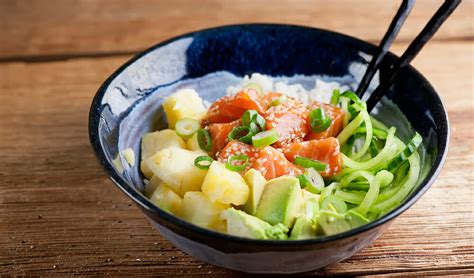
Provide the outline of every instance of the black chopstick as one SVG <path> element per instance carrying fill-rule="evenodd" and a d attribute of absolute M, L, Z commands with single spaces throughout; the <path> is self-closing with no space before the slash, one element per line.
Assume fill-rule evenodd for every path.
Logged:
<path fill-rule="evenodd" d="M 415 3 L 415 0 L 403 0 L 403 1 L 396 14 L 392 20 L 389 27 L 384 36 L 377 50 L 377 52 L 371 60 L 363 77 L 355 93 L 361 98 L 362 98 L 375 74 L 379 68 L 382 61 L 399 32 L 401 28 L 413 7 Z"/>
<path fill-rule="evenodd" d="M 392 71 L 388 79 L 383 81 L 372 93 L 367 101 L 367 108 L 369 112 L 371 111 L 389 89 L 399 73 L 406 66 L 413 60 L 423 47 L 432 37 L 444 22 L 448 18 L 461 2 L 461 0 L 445 0 L 445 1 L 414 40 L 408 47 L 393 67 Z"/>

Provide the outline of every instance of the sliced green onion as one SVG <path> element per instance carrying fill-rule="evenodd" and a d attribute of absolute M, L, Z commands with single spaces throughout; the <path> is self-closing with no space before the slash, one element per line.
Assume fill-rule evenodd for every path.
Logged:
<path fill-rule="evenodd" d="M 247 126 L 251 125 L 250 124 L 253 120 L 256 115 L 258 115 L 258 112 L 255 110 L 249 110 L 245 111 L 242 117 L 242 125 Z"/>
<path fill-rule="evenodd" d="M 369 183 L 366 181 L 358 181 L 356 182 L 352 182 L 345 187 L 345 189 L 350 190 L 367 191 L 369 188 Z"/>
<path fill-rule="evenodd" d="M 310 168 L 306 169 L 304 174 L 301 174 L 298 178 L 300 182 L 301 188 L 303 188 L 307 190 L 312 193 L 319 194 L 324 188 L 325 184 L 323 179 L 321 175 L 313 168 Z"/>
<path fill-rule="evenodd" d="M 279 134 L 278 133 L 275 129 L 271 129 L 271 130 L 264 131 L 257 134 L 252 137 L 252 145 L 257 148 L 265 147 L 271 145 L 276 142 L 277 142 L 279 138 Z"/>
<path fill-rule="evenodd" d="M 201 149 L 208 152 L 212 150 L 212 138 L 210 133 L 209 130 L 205 129 L 199 129 L 197 134 L 198 144 Z"/>
<path fill-rule="evenodd" d="M 338 102 L 339 104 L 340 93 L 339 89 L 334 89 L 332 93 L 332 98 L 331 96 L 330 104 L 334 106 L 337 106 Z"/>
<path fill-rule="evenodd" d="M 366 103 L 359 98 L 354 92 L 350 91 L 346 91 L 339 96 L 341 97 L 350 99 L 355 105 L 354 107 L 358 109 L 359 111 L 362 110 L 367 110 Z"/>
<path fill-rule="evenodd" d="M 253 134 L 249 126 L 239 126 L 232 129 L 232 131 L 227 136 L 229 140 L 237 140 L 241 141 L 245 143 L 250 143 Z"/>
<path fill-rule="evenodd" d="M 234 155 L 229 157 L 226 163 L 226 168 L 232 171 L 239 172 L 246 169 L 247 166 L 249 162 L 249 157 L 246 155 Z"/>
<path fill-rule="evenodd" d="M 176 122 L 175 129 L 176 133 L 181 137 L 184 139 L 188 139 L 189 138 L 200 129 L 200 124 L 197 120 L 189 118 L 182 118 Z"/>
<path fill-rule="evenodd" d="M 253 90 L 257 92 L 258 94 L 263 95 L 263 93 L 264 93 L 262 88 L 259 84 L 255 83 L 248 83 L 244 88 L 244 90 Z"/>
<path fill-rule="evenodd" d="M 262 131 L 265 130 L 266 122 L 264 118 L 255 110 L 249 110 L 245 111 L 242 117 L 242 125 L 245 126 L 251 127 L 252 122 L 253 123 L 257 125 Z"/>
<path fill-rule="evenodd" d="M 198 156 L 194 161 L 194 165 L 198 168 L 202 170 L 208 170 L 210 166 L 213 161 L 213 160 L 211 157 L 207 156 Z"/>
<path fill-rule="evenodd" d="M 390 161 L 387 168 L 390 170 L 396 169 L 413 154 L 418 148 L 421 144 L 423 139 L 420 134 L 416 133 L 414 137 L 411 140 L 406 146 L 403 151 Z"/>
<path fill-rule="evenodd" d="M 313 110 L 309 113 L 309 115 L 310 125 L 312 130 L 317 133 L 322 132 L 329 128 L 332 122 L 332 120 L 330 117 L 326 117 L 326 116 L 323 109 L 322 108 L 318 108 Z"/>
<path fill-rule="evenodd" d="M 373 135 L 377 137 L 379 139 L 386 139 L 387 137 L 387 132 L 384 130 L 374 127 L 372 129 Z M 366 128 L 365 126 L 361 126 L 355 130 L 355 133 L 366 133 Z M 373 121 L 371 121 L 372 123 L 373 125 Z"/>
<path fill-rule="evenodd" d="M 294 163 L 305 168 L 313 168 L 318 171 L 322 171 L 326 170 L 327 164 L 324 163 L 317 160 L 315 160 L 305 157 L 300 156 L 296 156 L 294 159 Z"/>
<path fill-rule="evenodd" d="M 268 105 L 269 107 L 276 106 L 277 106 L 283 103 L 288 99 L 287 95 L 281 95 L 281 96 L 275 99 Z"/>

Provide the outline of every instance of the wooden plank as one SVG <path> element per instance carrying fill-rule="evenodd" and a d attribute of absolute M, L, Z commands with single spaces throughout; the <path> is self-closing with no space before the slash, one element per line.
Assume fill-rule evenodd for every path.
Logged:
<path fill-rule="evenodd" d="M 324 0 L 279 0 L 276 6 L 272 0 L 243 0 L 238 2 L 231 0 L 186 0 L 164 1 L 133 0 L 100 1 L 88 0 L 6 0 L 0 2 L 0 60 L 26 59 L 46 55 L 55 57 L 84 56 L 111 53 L 131 53 L 141 50 L 167 38 L 198 29 L 221 25 L 254 22 L 277 22 L 312 26 L 334 30 L 374 42 L 379 42 L 401 1 L 347 0 L 328 1 Z M 463 2 L 459 8 L 441 29 L 434 39 L 440 40 L 463 39 L 473 38 L 472 13 L 474 1 L 468 0 Z M 405 41 L 413 39 L 437 8 L 444 1 L 419 0 L 398 39 Z"/>
<path fill-rule="evenodd" d="M 126 60 L 129 56 L 95 59 L 77 59 L 66 61 L 43 63 L 0 63 L 0 152 L 2 156 L 0 163 L 0 274 L 41 275 L 47 276 L 72 274 L 91 275 L 159 275 L 168 277 L 182 275 L 207 275 L 211 277 L 226 275 L 239 276 L 238 273 L 205 264 L 179 251 L 157 233 L 133 204 L 108 180 L 96 161 L 88 143 L 87 117 L 90 101 L 101 82 L 116 68 Z M 473 141 L 472 58 L 473 51 L 471 42 L 432 42 L 416 59 L 415 64 L 442 93 L 450 114 L 453 133 L 449 156 L 441 175 L 429 191 L 412 208 L 402 215 L 382 237 L 369 247 L 347 260 L 309 274 L 318 275 L 366 275 L 370 274 L 417 275 L 474 274 L 473 205 L 473 183 L 472 168 L 474 164 Z M 405 45 L 395 45 L 397 51 L 404 49 Z"/>

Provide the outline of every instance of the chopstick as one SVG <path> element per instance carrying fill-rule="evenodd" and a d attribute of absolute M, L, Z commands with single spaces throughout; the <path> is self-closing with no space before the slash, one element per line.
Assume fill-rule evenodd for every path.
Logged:
<path fill-rule="evenodd" d="M 445 1 L 432 17 L 430 19 L 426 25 L 408 47 L 397 62 L 393 66 L 389 77 L 381 83 L 379 85 L 371 94 L 367 101 L 367 108 L 369 113 L 381 99 L 389 89 L 402 69 L 408 65 L 412 61 L 425 45 L 433 36 L 440 27 L 453 12 L 461 2 L 461 0 L 445 0 Z"/>
<path fill-rule="evenodd" d="M 412 9 L 415 3 L 415 0 L 403 0 L 396 14 L 392 20 L 389 27 L 384 36 L 378 48 L 376 55 L 372 58 L 362 79 L 355 93 L 361 98 L 362 98 L 375 74 L 379 68 L 381 63 L 383 59 L 387 53 L 405 21 Z"/>

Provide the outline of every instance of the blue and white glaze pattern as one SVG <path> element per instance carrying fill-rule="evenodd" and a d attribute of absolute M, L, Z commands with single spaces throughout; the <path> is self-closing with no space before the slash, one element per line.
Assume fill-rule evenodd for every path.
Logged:
<path fill-rule="evenodd" d="M 300 83 L 308 89 L 313 86 L 315 78 L 337 81 L 352 87 L 362 77 L 370 53 L 374 51 L 374 46 L 350 37 L 322 30 L 304 27 L 281 25 L 253 24 L 221 27 L 188 34 L 157 45 L 128 62 L 118 70 L 102 85 L 92 103 L 89 123 L 91 143 L 107 173 L 122 191 L 132 199 L 147 216 L 151 223 L 167 238 L 182 250 L 204 261 L 224 267 L 253 273 L 294 273 L 320 268 L 348 257 L 369 244 L 379 236 L 398 215 L 412 205 L 428 188 L 437 176 L 445 158 L 449 136 L 446 113 L 439 97 L 426 80 L 413 68 L 406 69 L 387 97 L 402 109 L 401 113 L 388 99 L 378 108 L 379 114 L 387 124 L 396 124 L 405 138 L 413 132 L 404 124 L 400 124 L 400 118 L 406 116 L 408 120 L 423 137 L 434 156 L 429 162 L 431 167 L 419 186 L 399 208 L 374 222 L 344 233 L 327 237 L 300 241 L 266 241 L 237 238 L 200 228 L 164 212 L 152 204 L 141 194 L 143 183 L 138 164 L 130 170 L 124 162 L 125 170 L 123 175 L 114 170 L 111 162 L 120 150 L 131 147 L 138 156 L 142 133 L 167 127 L 161 105 L 163 99 L 179 88 L 195 88 L 204 99 L 210 102 L 224 95 L 228 86 L 237 84 L 243 75 L 257 72 L 283 79 L 291 83 Z M 384 79 L 384 72 L 397 57 L 389 55 L 388 63 L 382 67 L 379 78 Z"/>

